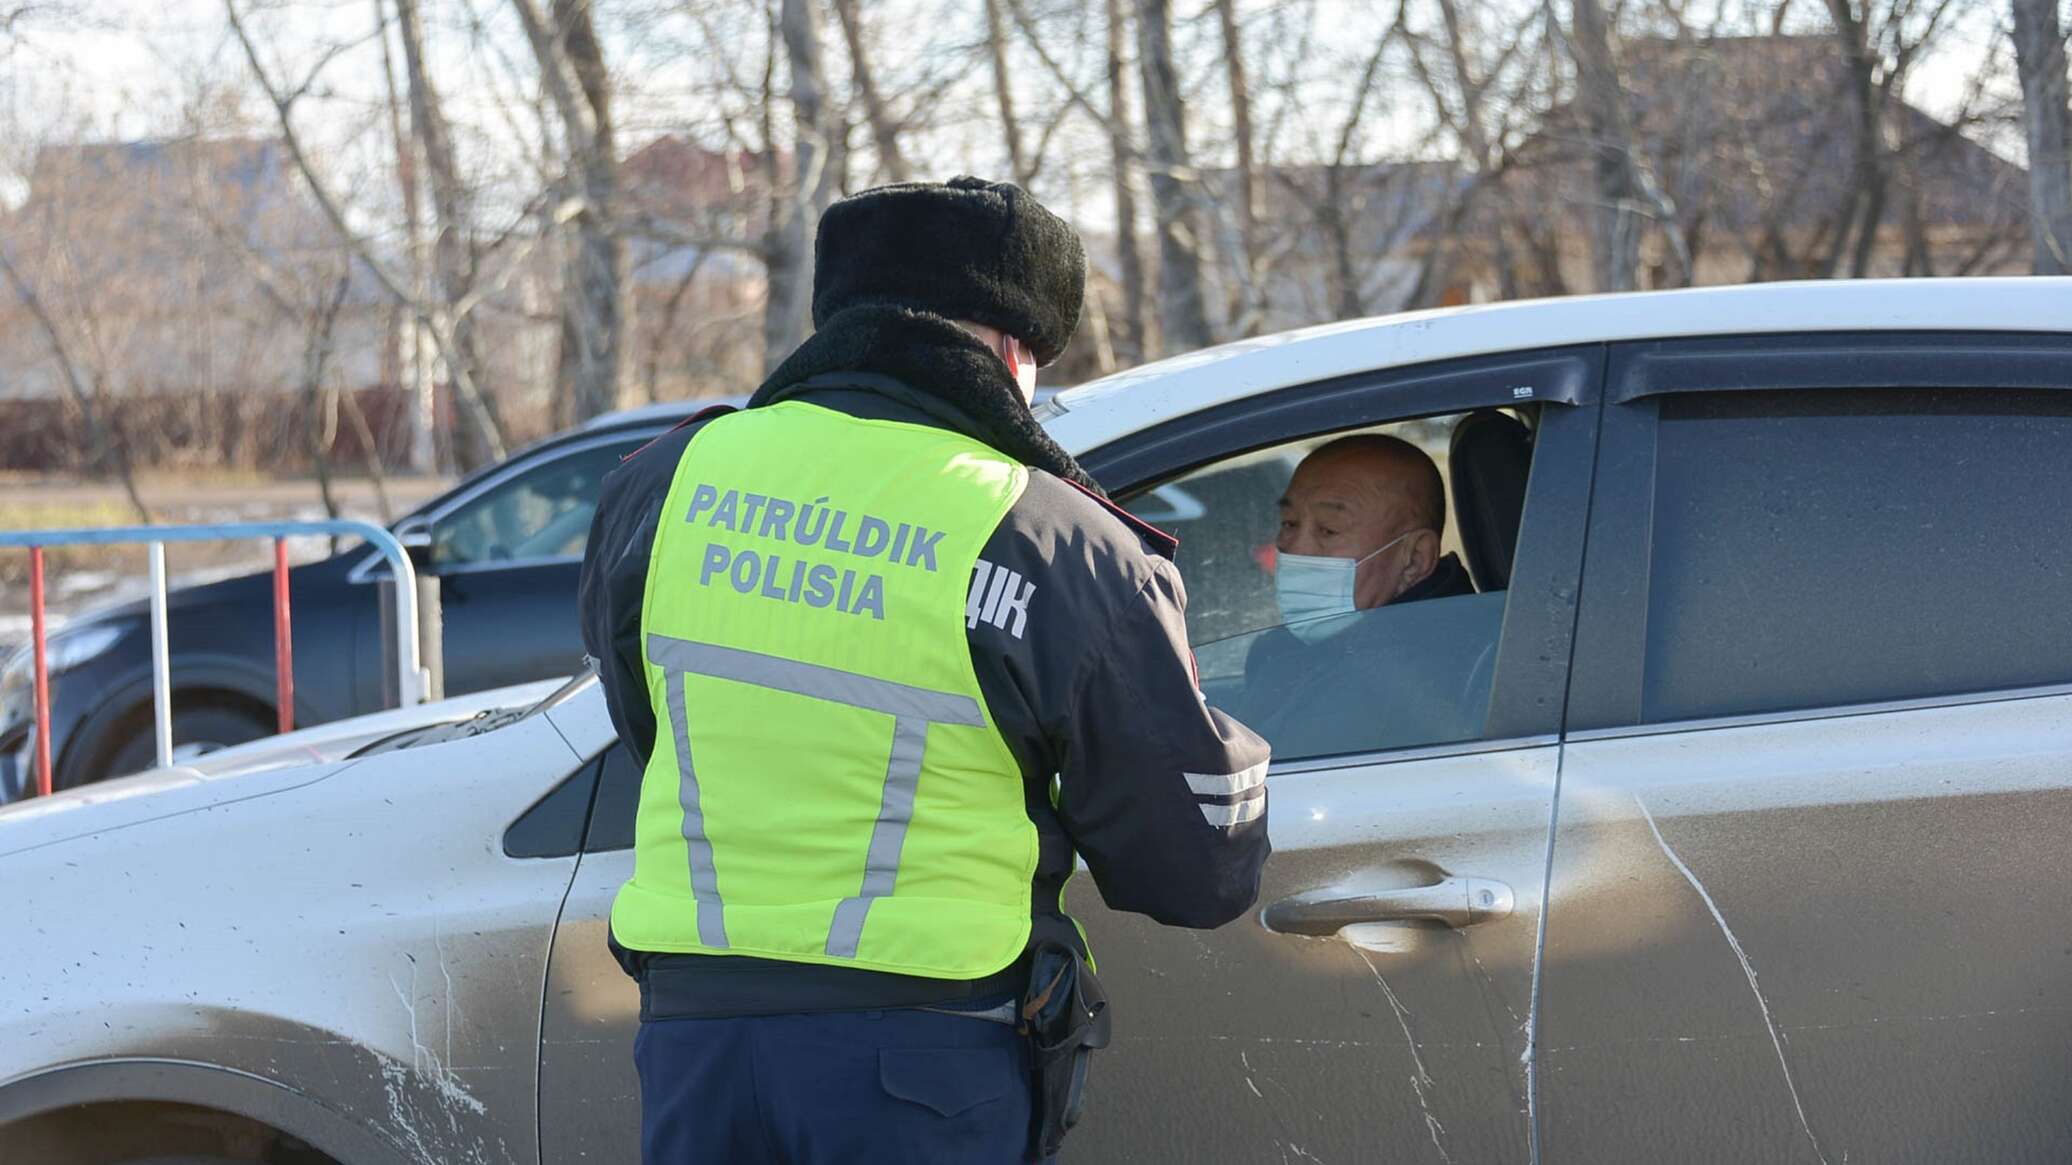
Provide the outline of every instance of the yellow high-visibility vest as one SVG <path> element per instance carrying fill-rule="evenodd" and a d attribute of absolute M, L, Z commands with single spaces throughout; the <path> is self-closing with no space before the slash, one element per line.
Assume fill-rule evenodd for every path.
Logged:
<path fill-rule="evenodd" d="M 1018 764 L 987 712 L 967 644 L 966 596 L 979 552 L 1026 486 L 1027 468 L 968 437 L 922 425 L 855 418 L 800 401 L 731 413 L 706 424 L 682 455 L 658 526 L 641 614 L 646 677 L 659 731 L 639 796 L 634 875 L 614 900 L 610 926 L 621 945 L 642 951 L 752 956 L 948 979 L 979 979 L 1009 966 L 1027 944 L 1038 842 Z"/>

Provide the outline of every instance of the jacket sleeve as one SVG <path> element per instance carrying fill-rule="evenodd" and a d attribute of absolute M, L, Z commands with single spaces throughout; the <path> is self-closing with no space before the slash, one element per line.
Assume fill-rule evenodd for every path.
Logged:
<path fill-rule="evenodd" d="M 644 766 L 653 752 L 656 724 L 646 684 L 640 628 L 648 568 L 660 516 L 678 462 L 688 444 L 693 429 L 679 428 L 641 449 L 603 479 L 580 572 L 578 599 L 580 628 L 586 652 L 595 660 L 611 718 L 620 739 Z"/>
<path fill-rule="evenodd" d="M 1063 719 L 1057 811 L 1110 908 L 1141 913 L 1167 925 L 1212 929 L 1238 917 L 1254 904 L 1268 853 L 1265 775 L 1270 753 L 1267 744 L 1243 725 L 1209 705 L 1199 691 L 1184 624 L 1185 592 L 1177 569 L 1164 558 L 1146 555 L 1141 585 L 1110 607 L 1106 627 L 1088 628 Z"/>

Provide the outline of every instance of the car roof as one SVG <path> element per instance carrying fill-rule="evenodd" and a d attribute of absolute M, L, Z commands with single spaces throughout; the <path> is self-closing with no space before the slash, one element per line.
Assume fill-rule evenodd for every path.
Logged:
<path fill-rule="evenodd" d="M 1379 370 L 1459 358 L 1587 343 L 1721 335 L 1913 330 L 2065 333 L 2072 330 L 2072 276 L 1814 281 L 1519 301 L 1426 311 L 1335 323 L 1234 342 L 1123 371 L 1058 394 L 1047 426 L 1066 448 L 1079 453 L 1164 420 L 1277 389 Z"/>

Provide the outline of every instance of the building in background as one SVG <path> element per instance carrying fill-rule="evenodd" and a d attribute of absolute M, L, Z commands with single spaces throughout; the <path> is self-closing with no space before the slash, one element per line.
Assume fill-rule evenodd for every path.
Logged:
<path fill-rule="evenodd" d="M 191 140 L 46 146 L 34 156 L 25 201 L 0 222 L 0 241 L 16 277 L 0 285 L 0 467 L 74 469 L 95 428 L 107 429 L 102 439 L 123 441 L 137 464 L 278 465 L 307 453 L 306 433 L 332 426 L 333 442 L 357 453 L 359 425 L 336 417 L 312 387 L 343 395 L 381 441 L 398 421 L 395 368 L 396 311 L 304 192 L 281 145 L 273 140 Z"/>
<path fill-rule="evenodd" d="M 2022 274 L 2028 271 L 2027 175 L 2022 168 L 1894 94 L 1874 120 L 1861 120 L 1848 62 L 1831 36 L 1764 36 L 1685 41 L 1646 39 L 1625 42 L 1621 73 L 1640 151 L 1675 211 L 1693 258 L 1692 284 L 1709 285 L 1851 274 L 1862 217 L 1877 219 L 1866 250 L 1866 276 Z M 1472 278 L 1477 299 L 1512 294 L 1557 294 L 1591 288 L 1588 212 L 1593 200 L 1590 144 L 1575 106 L 1551 110 L 1541 129 L 1515 152 L 1500 213 L 1479 216 Z M 1644 234 L 1639 279 L 1642 288 L 1679 285 L 1680 267 L 1659 228 Z M 1873 155 L 1882 186 L 1865 181 L 1862 128 L 1873 125 L 1878 135 Z"/>

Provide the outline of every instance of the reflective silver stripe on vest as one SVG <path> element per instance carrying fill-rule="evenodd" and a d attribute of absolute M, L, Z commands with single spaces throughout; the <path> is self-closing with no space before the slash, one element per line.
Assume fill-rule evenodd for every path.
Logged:
<path fill-rule="evenodd" d="M 975 698 L 930 690 L 819 665 L 733 648 L 652 634 L 647 639 L 648 659 L 665 671 L 680 769 L 680 798 L 685 814 L 684 834 L 691 845 L 691 877 L 699 909 L 700 942 L 709 947 L 727 946 L 710 845 L 704 837 L 683 701 L 682 677 L 687 674 L 729 680 L 893 715 L 893 735 L 878 815 L 872 831 L 859 894 L 837 904 L 824 952 L 831 957 L 855 957 L 872 900 L 893 893 L 903 846 L 911 822 L 930 724 L 983 727 L 986 721 Z M 719 941 L 708 937 L 706 921 L 709 914 Z"/>
<path fill-rule="evenodd" d="M 647 643 L 649 659 L 662 669 L 730 680 L 933 723 L 980 726 L 985 723 L 976 699 L 912 686 L 837 669 L 744 650 L 650 634 Z"/>
<path fill-rule="evenodd" d="M 860 896 L 843 900 L 835 910 L 825 953 L 833 957 L 855 957 L 871 900 L 892 893 L 906 833 L 911 820 L 929 725 L 928 721 L 904 717 L 895 719 L 892 744 L 879 811 L 870 842 Z"/>
<path fill-rule="evenodd" d="M 666 695 L 680 776 L 679 801 L 683 815 L 681 832 L 687 844 L 691 887 L 698 906 L 697 921 L 700 943 L 711 948 L 725 948 L 729 945 L 724 924 L 724 904 L 718 892 L 712 847 L 705 833 L 697 779 L 689 741 L 682 672 L 670 671 L 665 674 Z"/>

